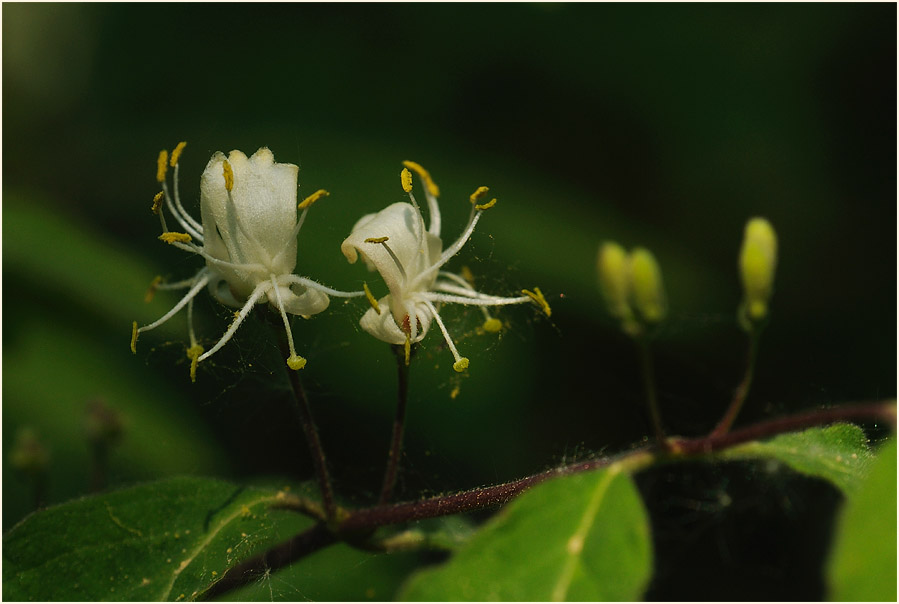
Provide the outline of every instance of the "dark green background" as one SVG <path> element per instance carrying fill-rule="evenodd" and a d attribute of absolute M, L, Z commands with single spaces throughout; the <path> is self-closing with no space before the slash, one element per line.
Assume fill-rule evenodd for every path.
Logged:
<path fill-rule="evenodd" d="M 147 308 L 142 291 L 156 273 L 176 280 L 192 275 L 203 263 L 157 241 L 158 223 L 150 213 L 157 151 L 187 139 L 181 191 L 195 209 L 198 177 L 212 152 L 270 146 L 278 160 L 300 165 L 300 196 L 325 187 L 333 195 L 314 207 L 300 236 L 297 271 L 335 287 L 353 290 L 371 276 L 342 257 L 338 246 L 359 216 L 403 199 L 397 176 L 404 158 L 423 163 L 441 187 L 445 243 L 464 228 L 470 191 L 487 183 L 500 201 L 450 268 L 471 267 L 482 290 L 505 295 L 539 284 L 555 310 L 549 322 L 528 306 L 501 311 L 511 325 L 501 340 L 472 334 L 480 314 L 449 308 L 445 316 L 471 366 L 468 377 L 457 379 L 435 327 L 415 361 L 401 494 L 405 497 L 506 480 L 576 457 L 628 447 L 650 433 L 632 347 L 605 313 L 596 285 L 595 252 L 603 238 L 654 249 L 664 272 L 671 312 L 656 341 L 657 378 L 665 422 L 672 433 L 698 435 L 714 426 L 742 372 L 746 344 L 733 319 L 741 291 L 734 267 L 743 225 L 751 215 L 768 216 L 780 236 L 780 265 L 754 390 L 739 423 L 824 405 L 896 395 L 896 8 L 893 4 L 562 5 L 103 5 L 3 4 L 3 370 L 3 449 L 7 457 L 15 431 L 26 424 L 40 431 L 53 452 L 48 498 L 54 503 L 84 492 L 90 471 L 80 418 L 87 400 L 100 397 L 124 415 L 128 432 L 111 459 L 111 484 L 184 472 L 240 478 L 311 475 L 304 444 L 287 408 L 282 363 L 262 321 L 251 320 L 233 343 L 200 368 L 196 386 L 187 377 L 184 318 L 172 322 L 172 330 L 143 333 L 136 358 L 127 349 L 131 319 L 149 323 L 177 299 L 162 294 Z M 310 363 L 303 372 L 339 490 L 361 504 L 377 491 L 394 405 L 394 367 L 389 348 L 357 329 L 366 304 L 333 302 L 331 312 L 294 324 L 297 346 Z M 708 555 L 717 571 L 698 581 L 677 573 L 651 595 L 679 598 L 820 598 L 817 566 L 796 579 L 763 555 L 777 546 L 761 545 L 758 557 Z M 28 510 L 28 487 L 3 465 L 3 526 L 7 529 Z M 196 307 L 206 348 L 225 330 L 227 311 L 204 298 Z M 787 489 L 791 505 L 770 504 L 786 526 L 800 522 L 797 505 L 814 506 L 818 484 Z M 680 494 L 657 490 L 661 477 L 642 487 L 659 519 L 677 516 Z M 733 477 L 696 473 L 696 488 L 725 493 Z M 722 533 L 714 515 L 693 540 L 713 544 Z"/>

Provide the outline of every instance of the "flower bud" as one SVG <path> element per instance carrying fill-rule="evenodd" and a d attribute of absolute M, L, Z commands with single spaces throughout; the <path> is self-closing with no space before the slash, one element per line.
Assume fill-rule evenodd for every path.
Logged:
<path fill-rule="evenodd" d="M 35 430 L 28 427 L 18 429 L 13 446 L 9 453 L 9 462 L 11 467 L 18 471 L 28 475 L 37 475 L 43 473 L 49 464 L 50 452 L 40 439 Z"/>
<path fill-rule="evenodd" d="M 627 252 L 617 242 L 607 241 L 600 246 L 597 261 L 600 287 L 610 314 L 617 318 L 624 320 L 630 318 L 632 314 L 628 300 L 630 280 Z"/>
<path fill-rule="evenodd" d="M 667 308 L 666 299 L 659 266 L 651 252 L 644 248 L 636 248 L 631 252 L 630 265 L 632 296 L 634 305 L 644 321 L 648 323 L 655 323 L 661 321 L 665 316 Z"/>
<path fill-rule="evenodd" d="M 743 312 L 750 321 L 758 321 L 766 317 L 768 302 L 771 295 L 777 260 L 777 240 L 775 231 L 766 219 L 756 217 L 747 222 L 739 258 L 739 269 L 744 289 L 744 299 Z"/>

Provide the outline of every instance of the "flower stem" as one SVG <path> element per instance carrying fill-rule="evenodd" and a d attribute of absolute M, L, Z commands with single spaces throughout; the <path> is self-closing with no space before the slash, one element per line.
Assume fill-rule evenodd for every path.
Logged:
<path fill-rule="evenodd" d="M 398 388 L 397 395 L 397 406 L 393 426 L 393 432 L 379 503 L 381 505 L 388 503 L 392 496 L 396 481 L 399 463 L 402 451 L 402 443 L 408 395 L 409 377 L 409 367 L 405 361 L 405 349 L 401 346 L 392 346 L 397 362 Z"/>
<path fill-rule="evenodd" d="M 724 416 L 713 430 L 710 436 L 717 437 L 722 436 L 728 432 L 732 426 L 748 395 L 754 374 L 759 346 L 761 329 L 754 325 L 749 332 L 749 342 L 746 368 L 743 379 L 736 389 L 731 403 Z"/>
<path fill-rule="evenodd" d="M 648 338 L 644 335 L 638 335 L 635 340 L 639 351 L 645 394 L 651 417 L 654 432 L 656 440 L 659 444 L 665 444 L 665 435 L 662 426 L 660 409 L 658 403 L 654 381 L 654 373 L 651 352 Z"/>
<path fill-rule="evenodd" d="M 323 504 L 328 518 L 334 518 L 336 510 L 335 502 L 325 456 L 319 437 L 317 429 L 308 400 L 299 378 L 298 371 L 289 368 L 285 365 L 288 377 L 294 393 L 293 399 L 295 412 L 304 432 L 311 456 Z M 279 336 L 279 345 L 283 358 L 290 357 L 290 349 L 286 334 L 277 329 Z"/>

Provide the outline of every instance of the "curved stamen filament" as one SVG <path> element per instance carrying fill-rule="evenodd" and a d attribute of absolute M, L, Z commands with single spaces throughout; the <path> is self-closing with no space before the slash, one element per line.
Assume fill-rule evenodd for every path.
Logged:
<path fill-rule="evenodd" d="M 210 263 L 219 267 L 236 269 L 248 272 L 265 272 L 269 269 L 261 264 L 250 263 L 246 264 L 237 262 L 232 262 L 221 260 L 210 255 L 202 248 L 193 244 L 174 241 L 170 243 L 173 246 L 186 251 L 200 255 Z"/>
<path fill-rule="evenodd" d="M 271 283 L 274 290 L 276 300 L 283 322 L 285 328 L 290 355 L 286 361 L 290 368 L 296 370 L 302 369 L 306 363 L 306 359 L 296 354 L 291 328 L 284 306 L 276 276 L 273 272 L 270 276 Z"/>
<path fill-rule="evenodd" d="M 348 298 L 359 297 L 367 295 L 365 291 L 358 291 L 346 292 L 333 289 L 307 278 L 292 274 L 279 276 L 279 281 L 281 285 L 288 284 L 296 284 L 320 291 L 330 296 Z"/>
<path fill-rule="evenodd" d="M 441 217 L 437 197 L 439 197 L 439 188 L 433 180 L 428 171 L 418 164 L 411 161 L 404 161 L 403 165 L 407 168 L 416 172 L 420 177 L 422 181 L 425 194 L 429 209 L 430 226 L 428 232 L 436 236 L 440 236 L 441 224 Z"/>
<path fill-rule="evenodd" d="M 232 337 L 244 320 L 249 314 L 254 306 L 262 296 L 267 292 L 271 285 L 267 280 L 256 286 L 244 305 L 238 313 L 235 319 L 222 337 L 213 347 L 198 358 L 198 362 L 201 362 L 212 355 L 224 346 Z"/>
<path fill-rule="evenodd" d="M 203 287 L 205 287 L 209 280 L 209 275 L 206 269 L 202 269 L 197 275 L 195 284 L 188 292 L 171 310 L 156 321 L 148 325 L 141 327 L 137 330 L 138 333 L 151 330 L 165 323 L 176 314 L 196 296 Z"/>
<path fill-rule="evenodd" d="M 475 290 L 471 283 L 465 278 L 459 275 L 444 271 L 439 271 L 438 276 L 444 278 L 451 280 L 460 285 L 457 289 L 450 284 L 438 282 L 435 286 L 436 289 L 450 293 L 456 293 L 464 296 L 479 297 L 484 295 Z M 501 324 L 499 320 L 492 317 L 486 306 L 479 306 L 485 318 L 484 328 L 488 331 L 493 332 L 499 331 Z M 486 189 L 486 187 L 482 187 L 471 196 L 473 197 L 482 189 Z"/>
<path fill-rule="evenodd" d="M 183 206 L 180 199 L 179 184 L 179 177 L 180 165 L 176 162 L 173 167 L 173 182 L 174 204 L 180 214 L 188 224 L 190 224 L 197 233 L 198 237 L 202 242 L 202 236 L 204 231 L 202 225 L 189 214 Z M 173 160 L 177 160 L 177 156 L 173 153 Z"/>
<path fill-rule="evenodd" d="M 467 357 L 462 357 L 459 353 L 435 307 L 428 299 L 421 300 L 428 308 L 431 312 L 440 329 L 455 360 L 453 367 L 455 371 L 460 372 L 464 371 L 469 366 L 469 361 Z"/>
<path fill-rule="evenodd" d="M 529 296 L 524 296 L 513 298 L 506 298 L 481 294 L 476 297 L 444 294 L 435 292 L 425 292 L 420 295 L 425 299 L 436 302 L 445 303 L 454 303 L 473 306 L 500 306 L 526 303 L 532 300 Z"/>
<path fill-rule="evenodd" d="M 482 210 L 477 210 L 474 215 L 458 240 L 445 250 L 443 252 L 438 260 L 431 266 L 418 275 L 412 285 L 414 287 L 427 280 L 454 256 L 459 252 L 471 236 L 483 212 Z"/>

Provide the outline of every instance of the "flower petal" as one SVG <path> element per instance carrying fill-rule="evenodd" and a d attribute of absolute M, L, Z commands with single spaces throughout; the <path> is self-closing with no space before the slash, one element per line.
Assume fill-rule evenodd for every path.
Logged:
<path fill-rule="evenodd" d="M 293 283 L 289 288 L 281 288 L 281 296 L 285 311 L 290 314 L 307 316 L 319 313 L 323 311 L 328 307 L 330 300 L 326 294 L 318 290 Z M 277 303 L 273 298 L 273 293 L 269 297 L 273 303 Z"/>
<path fill-rule="evenodd" d="M 233 173 L 233 186 L 229 196 L 224 177 L 224 155 L 218 152 L 211 158 L 201 178 L 201 205 L 204 233 L 209 233 L 203 246 L 209 254 L 220 259 L 238 263 L 261 264 L 269 268 L 271 273 L 284 274 L 292 272 L 296 262 L 296 240 L 293 233 L 297 218 L 297 165 L 276 163 L 270 149 L 260 148 L 250 159 L 240 151 L 232 151 L 227 159 Z M 227 277 L 240 278 L 240 274 Z"/>
<path fill-rule="evenodd" d="M 358 255 L 362 256 L 370 270 L 378 270 L 393 296 L 405 298 L 404 284 L 431 265 L 439 257 L 442 250 L 442 242 L 440 238 L 425 231 L 420 211 L 409 203 L 398 202 L 391 205 L 377 213 L 366 215 L 354 225 L 352 232 L 341 245 L 341 250 L 351 263 L 357 260 Z M 366 239 L 385 239 L 390 251 L 382 244 L 366 242 Z M 403 271 L 407 275 L 407 279 L 403 279 Z M 425 290 L 431 284 L 425 284 Z"/>
<path fill-rule="evenodd" d="M 387 294 L 377 302 L 382 310 L 379 314 L 374 308 L 370 308 L 363 316 L 360 321 L 361 328 L 378 339 L 391 344 L 404 344 L 407 336 L 400 328 L 392 313 L 384 310 L 391 307 L 391 295 Z M 419 307 L 414 310 L 419 324 L 417 336 L 413 341 L 417 342 L 423 339 L 429 328 L 432 320 L 431 314 L 425 307 Z"/>

